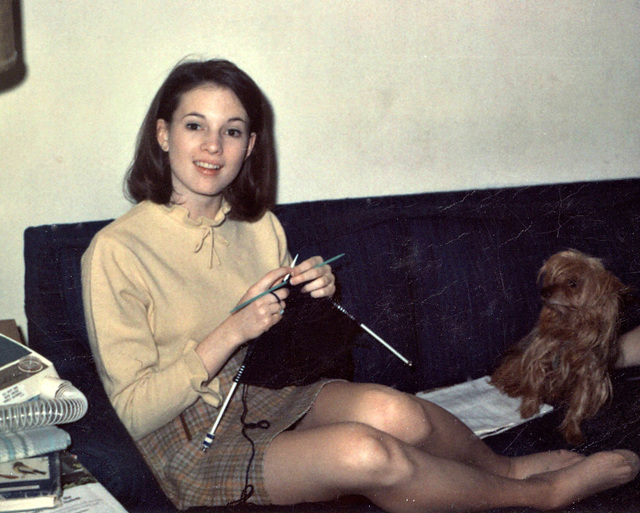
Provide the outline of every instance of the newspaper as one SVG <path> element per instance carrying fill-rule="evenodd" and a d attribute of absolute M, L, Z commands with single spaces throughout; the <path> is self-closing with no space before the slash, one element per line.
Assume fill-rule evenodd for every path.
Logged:
<path fill-rule="evenodd" d="M 521 400 L 507 396 L 489 383 L 490 376 L 485 376 L 480 378 L 455 385 L 431 391 L 417 392 L 417 396 L 435 403 L 452 413 L 468 426 L 475 434 L 482 438 L 500 433 L 530 420 L 548 413 L 554 409 L 550 405 L 544 404 L 540 409 L 539 413 L 526 419 L 522 418 L 519 411 Z"/>

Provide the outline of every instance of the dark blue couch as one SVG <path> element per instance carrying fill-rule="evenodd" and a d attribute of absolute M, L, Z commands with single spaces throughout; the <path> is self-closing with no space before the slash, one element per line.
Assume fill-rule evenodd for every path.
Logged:
<path fill-rule="evenodd" d="M 276 212 L 288 233 L 290 250 L 304 258 L 318 253 L 326 257 L 345 252 L 346 256 L 333 266 L 340 285 L 341 302 L 347 309 L 415 363 L 411 370 L 365 334 L 360 336 L 353 353 L 356 381 L 374 381 L 412 392 L 452 384 L 490 373 L 504 349 L 528 332 L 536 321 L 540 307 L 535 280 L 542 262 L 555 251 L 572 247 L 602 258 L 610 269 L 629 285 L 640 287 L 640 179 L 584 183 L 308 202 L 278 206 Z M 33 227 L 25 231 L 26 305 L 29 344 L 54 362 L 60 374 L 86 393 L 90 403 L 88 416 L 67 428 L 73 439 L 72 450 L 130 511 L 172 511 L 110 406 L 97 377 L 88 348 L 81 305 L 79 260 L 94 233 L 108 221 Z M 587 452 L 623 446 L 640 452 L 640 404 L 636 369 L 615 373 L 615 400 L 586 425 L 587 441 L 579 450 Z M 553 414 L 488 440 L 497 450 L 514 455 L 566 446 L 555 431 L 558 416 Z M 640 505 L 638 481 L 624 487 L 597 496 L 566 511 L 597 512 L 632 511 L 632 504 Z M 370 504 L 353 502 L 278 508 L 273 511 L 351 510 L 376 511 Z M 624 320 L 627 327 L 640 323 L 639 308 L 632 303 Z"/>

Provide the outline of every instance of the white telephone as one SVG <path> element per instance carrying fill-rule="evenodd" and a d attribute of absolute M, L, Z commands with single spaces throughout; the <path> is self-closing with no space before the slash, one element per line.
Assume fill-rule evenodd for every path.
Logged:
<path fill-rule="evenodd" d="M 13 431 L 20 431 L 37 427 L 72 422 L 84 416 L 88 407 L 86 397 L 68 381 L 60 379 L 52 363 L 31 349 L 0 333 L 0 432 Z"/>

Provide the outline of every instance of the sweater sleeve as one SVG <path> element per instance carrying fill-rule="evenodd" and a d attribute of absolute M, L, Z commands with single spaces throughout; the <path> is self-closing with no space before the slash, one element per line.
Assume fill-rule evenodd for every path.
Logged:
<path fill-rule="evenodd" d="M 117 241 L 98 236 L 92 243 L 82 261 L 83 300 L 89 338 L 99 374 L 114 408 L 134 439 L 139 439 L 172 420 L 202 395 L 209 404 L 218 405 L 221 399 L 216 378 L 209 383 L 207 372 L 199 356 L 195 353 L 196 341 L 188 340 L 182 352 L 160 368 L 158 349 L 152 332 L 150 320 L 154 313 L 154 302 L 145 283 L 144 267 L 131 250 Z"/>

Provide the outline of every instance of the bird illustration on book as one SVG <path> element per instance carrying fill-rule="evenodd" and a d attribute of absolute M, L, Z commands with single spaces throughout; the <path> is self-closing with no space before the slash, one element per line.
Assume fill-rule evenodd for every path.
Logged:
<path fill-rule="evenodd" d="M 13 465 L 13 469 L 18 472 L 22 474 L 35 474 L 46 475 L 46 472 L 37 469 L 32 467 L 21 461 L 16 461 Z"/>

